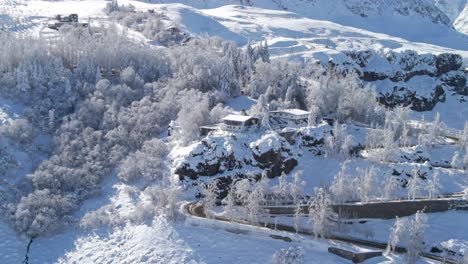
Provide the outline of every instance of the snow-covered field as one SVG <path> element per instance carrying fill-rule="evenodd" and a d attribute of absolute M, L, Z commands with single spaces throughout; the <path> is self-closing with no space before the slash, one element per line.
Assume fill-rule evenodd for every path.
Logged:
<path fill-rule="evenodd" d="M 312 261 L 306 263 L 314 263 L 321 261 L 328 263 L 343 263 L 341 258 L 327 254 L 327 242 L 315 241 L 309 238 L 278 232 L 274 232 L 256 228 L 231 225 L 221 225 L 213 221 L 200 219 L 182 218 L 177 223 L 169 222 L 163 217 L 156 218 L 140 224 L 127 223 L 114 228 L 110 227 L 87 231 L 71 228 L 59 234 L 53 236 L 35 239 L 28 254 L 30 263 L 202 263 L 213 264 L 222 262 L 227 263 L 269 263 L 275 251 L 293 246 L 300 246 L 305 249 L 305 258 Z M 0 226 L 0 234 L 2 238 L 0 242 L 1 253 L 0 258 L 0 263 L 19 263 L 24 260 L 28 241 L 18 237 L 16 233 L 3 222 Z M 107 197 L 91 200 L 85 204 L 82 208 L 93 207 L 109 198 L 115 203 L 123 205 L 117 211 L 124 213 L 135 208 L 123 189 L 119 188 L 114 192 L 109 193 Z M 294 237 L 292 243 L 277 239 L 270 238 L 270 234 Z"/>

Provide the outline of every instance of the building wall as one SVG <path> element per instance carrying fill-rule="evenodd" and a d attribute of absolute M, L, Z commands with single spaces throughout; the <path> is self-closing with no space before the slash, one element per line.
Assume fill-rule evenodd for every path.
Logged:
<path fill-rule="evenodd" d="M 243 123 L 242 125 L 236 125 L 228 124 L 224 123 L 221 128 L 224 130 L 229 131 L 241 132 L 246 131 L 251 128 L 257 126 L 258 124 L 251 125 L 247 125 Z"/>
<path fill-rule="evenodd" d="M 292 120 L 297 120 L 306 119 L 309 117 L 306 115 L 294 115 L 286 113 L 280 112 L 273 112 L 272 111 L 271 116 L 280 118 Z"/>

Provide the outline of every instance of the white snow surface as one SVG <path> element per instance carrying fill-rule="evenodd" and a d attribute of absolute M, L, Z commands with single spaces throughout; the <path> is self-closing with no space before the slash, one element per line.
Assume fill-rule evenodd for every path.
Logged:
<path fill-rule="evenodd" d="M 226 106 L 237 112 L 239 112 L 243 110 L 247 111 L 248 110 L 254 105 L 257 103 L 254 99 L 247 96 L 239 96 L 235 98 L 226 103 Z"/>
<path fill-rule="evenodd" d="M 275 251 L 292 246 L 299 246 L 304 247 L 307 263 L 313 263 L 319 261 L 326 263 L 342 263 L 342 259 L 327 253 L 328 242 L 315 241 L 309 238 L 279 232 L 233 224 L 223 224 L 203 219 L 181 218 L 176 222 L 167 221 L 164 216 L 157 216 L 141 224 L 127 223 L 112 227 L 105 227 L 93 230 L 84 230 L 72 227 L 59 234 L 35 239 L 30 248 L 29 257 L 30 263 L 172 263 L 205 263 L 209 264 L 226 263 L 270 263 L 271 258 Z M 94 208 L 111 203 L 115 203 L 118 214 L 125 214 L 134 210 L 137 205 L 135 200 L 128 197 L 125 185 L 120 183 L 107 183 L 102 197 L 87 201 L 78 214 Z M 24 259 L 28 240 L 19 237 L 9 226 L 0 221 L 0 263 L 21 263 Z M 293 243 L 271 238 L 270 234 L 289 236 L 293 237 Z"/>
<path fill-rule="evenodd" d="M 307 111 L 306 111 L 299 109 L 281 109 L 283 110 L 271 111 L 274 112 L 278 112 L 285 113 L 293 115 L 306 115 L 310 113 Z"/>
<path fill-rule="evenodd" d="M 260 155 L 267 152 L 271 150 L 276 151 L 278 151 L 282 146 L 282 139 L 276 134 L 271 133 L 273 134 L 266 134 L 256 141 L 250 143 L 250 147 L 254 152 L 256 155 Z"/>
<path fill-rule="evenodd" d="M 222 119 L 222 120 L 231 121 L 241 122 L 245 122 L 252 118 L 251 116 L 241 115 L 233 114 L 231 114 L 223 118 Z"/>

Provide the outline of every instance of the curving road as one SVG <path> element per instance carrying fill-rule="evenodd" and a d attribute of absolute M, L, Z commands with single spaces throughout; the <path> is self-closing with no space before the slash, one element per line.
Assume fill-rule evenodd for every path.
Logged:
<path fill-rule="evenodd" d="M 277 230 L 289 232 L 295 234 L 301 234 L 309 236 L 315 236 L 314 232 L 307 230 L 302 230 L 296 231 L 294 227 L 286 225 L 280 224 L 275 224 L 263 222 L 260 222 L 256 224 L 249 223 L 249 222 L 242 219 L 228 219 L 224 217 L 216 216 L 210 218 L 218 221 L 227 222 L 233 222 L 247 225 L 251 226 L 268 228 L 272 230 Z M 325 237 L 325 239 L 342 242 L 348 243 L 353 245 L 369 247 L 384 250 L 387 248 L 387 244 L 380 242 L 362 239 L 346 236 L 334 235 L 330 235 L 332 236 Z M 191 216 L 196 217 L 203 218 L 207 218 L 203 204 L 199 202 L 191 202 L 184 205 L 184 212 Z M 454 264 L 461 264 L 457 260 L 444 257 L 427 252 L 422 252 L 420 255 L 423 257 L 443 263 Z M 403 247 L 396 247 L 395 251 L 399 253 L 406 253 L 407 249 Z"/>

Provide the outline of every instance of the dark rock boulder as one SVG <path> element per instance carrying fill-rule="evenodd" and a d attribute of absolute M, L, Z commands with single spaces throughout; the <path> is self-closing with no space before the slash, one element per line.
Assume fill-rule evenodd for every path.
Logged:
<path fill-rule="evenodd" d="M 447 75 L 442 76 L 441 80 L 447 85 L 452 87 L 459 88 L 463 88 L 466 86 L 467 82 L 467 80 L 464 74 L 460 72 L 461 73 L 458 73 Z"/>
<path fill-rule="evenodd" d="M 436 58 L 436 66 L 438 74 L 439 75 L 452 71 L 456 71 L 460 69 L 462 65 L 463 61 L 462 57 L 460 55 L 456 54 L 443 53 L 443 54 L 438 55 Z"/>
<path fill-rule="evenodd" d="M 272 134 L 264 136 L 259 140 L 254 142 L 250 146 L 252 150 L 254 159 L 258 167 L 264 170 L 267 174 L 267 176 L 271 178 L 279 176 L 283 173 L 288 173 L 297 166 L 298 162 L 295 158 L 295 156 L 292 152 L 290 144 L 282 137 L 276 134 Z M 265 147 L 266 143 L 268 145 L 268 149 L 269 150 L 265 151 Z"/>
<path fill-rule="evenodd" d="M 434 90 L 430 95 L 431 96 L 423 97 L 418 95 L 417 92 L 411 90 L 406 87 L 399 87 L 395 86 L 392 93 L 380 94 L 378 99 L 380 103 L 390 108 L 395 107 L 399 105 L 406 106 L 411 106 L 411 109 L 415 111 L 431 111 L 435 106 L 439 102 L 445 102 L 445 92 L 443 88 L 439 84 Z"/>
<path fill-rule="evenodd" d="M 283 173 L 288 173 L 296 167 L 298 163 L 294 155 L 288 142 L 282 137 L 277 134 L 268 134 L 253 142 L 245 142 L 233 137 L 225 137 L 209 138 L 202 140 L 176 168 L 175 173 L 182 179 L 189 178 L 194 180 L 201 176 L 214 176 L 229 171 L 233 171 L 241 169 L 246 166 L 257 167 L 260 172 L 265 171 L 268 177 L 274 177 L 279 176 Z"/>
<path fill-rule="evenodd" d="M 441 76 L 441 80 L 452 90 L 456 93 L 462 95 L 468 95 L 468 83 L 467 79 L 466 74 L 461 71 L 456 71 L 458 72 L 452 72 Z"/>
<path fill-rule="evenodd" d="M 259 168 L 263 169 L 266 173 L 269 178 L 273 178 L 279 176 L 283 173 L 287 174 L 293 170 L 298 164 L 297 160 L 292 157 L 284 157 L 283 152 L 276 152 L 271 150 L 259 156 L 254 154 L 254 157 L 257 162 Z"/>
<path fill-rule="evenodd" d="M 324 153 L 323 147 L 325 143 L 325 139 L 326 138 L 322 137 L 319 138 L 312 135 L 302 135 L 302 134 L 298 136 L 301 138 L 300 142 L 300 148 L 304 148 L 318 156 L 323 155 Z"/>
<path fill-rule="evenodd" d="M 383 73 L 374 72 L 370 71 L 364 71 L 360 77 L 361 80 L 368 82 L 373 82 L 381 80 L 385 80 L 385 79 L 389 78 L 389 76 Z"/>

